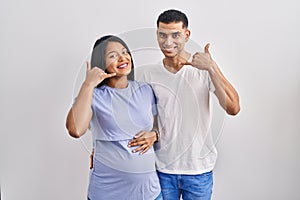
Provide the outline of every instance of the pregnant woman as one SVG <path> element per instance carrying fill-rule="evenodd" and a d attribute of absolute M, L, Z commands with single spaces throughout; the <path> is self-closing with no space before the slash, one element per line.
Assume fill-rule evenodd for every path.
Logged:
<path fill-rule="evenodd" d="M 124 41 L 118 37 L 109 35 L 101 38 L 96 41 L 92 53 L 91 64 L 87 63 L 86 77 L 76 98 L 67 116 L 66 124 L 69 134 L 73 137 L 78 138 L 85 134 L 88 128 L 90 127 L 92 134 L 94 149 L 93 168 L 91 171 L 88 192 L 88 200 L 162 200 L 159 182 L 155 168 L 155 155 L 152 145 L 158 138 L 157 128 L 155 124 L 157 112 L 155 102 L 155 97 L 151 87 L 145 83 L 134 81 L 133 70 L 134 66 L 130 51 Z M 140 147 L 136 150 L 128 144 L 134 138 L 142 136 L 146 139 L 140 143 Z M 137 155 L 136 151 L 142 152 Z"/>

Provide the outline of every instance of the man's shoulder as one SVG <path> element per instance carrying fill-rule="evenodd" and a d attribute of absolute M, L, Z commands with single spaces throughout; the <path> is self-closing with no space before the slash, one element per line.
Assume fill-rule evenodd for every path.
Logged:
<path fill-rule="evenodd" d="M 148 79 L 152 77 L 156 77 L 162 74 L 163 70 L 162 65 L 160 62 L 156 62 L 158 63 L 144 65 L 140 66 L 135 69 L 135 80 L 143 82 L 148 82 Z"/>
<path fill-rule="evenodd" d="M 135 70 L 139 72 L 145 72 L 154 71 L 152 72 L 156 71 L 160 71 L 163 65 L 162 62 L 156 62 L 158 63 L 147 64 L 140 66 L 136 69 Z"/>
<path fill-rule="evenodd" d="M 202 77 L 202 78 L 207 76 L 208 75 L 208 71 L 204 70 L 197 69 L 197 68 L 190 65 L 184 65 L 183 68 L 184 73 L 182 73 L 186 76 L 192 76 L 189 78 L 195 77 L 193 78 L 198 78 Z"/>

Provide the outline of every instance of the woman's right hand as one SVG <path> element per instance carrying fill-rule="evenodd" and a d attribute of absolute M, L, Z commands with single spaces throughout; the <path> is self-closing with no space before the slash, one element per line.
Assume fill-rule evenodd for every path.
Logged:
<path fill-rule="evenodd" d="M 86 77 L 85 81 L 84 83 L 90 86 L 95 87 L 103 81 L 104 79 L 109 78 L 117 75 L 114 73 L 108 74 L 101 69 L 97 67 L 94 67 L 92 70 L 91 67 L 90 62 L 87 61 L 86 64 L 87 64 Z"/>

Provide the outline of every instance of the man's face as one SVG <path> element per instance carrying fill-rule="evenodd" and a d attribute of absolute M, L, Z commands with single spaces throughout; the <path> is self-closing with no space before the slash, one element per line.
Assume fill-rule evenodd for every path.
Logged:
<path fill-rule="evenodd" d="M 165 57 L 173 58 L 182 53 L 184 49 L 185 43 L 187 42 L 190 35 L 190 31 L 186 28 L 183 28 L 183 23 L 181 22 L 174 22 L 167 24 L 160 22 L 159 23 L 157 31 L 157 39 L 159 46 Z"/>

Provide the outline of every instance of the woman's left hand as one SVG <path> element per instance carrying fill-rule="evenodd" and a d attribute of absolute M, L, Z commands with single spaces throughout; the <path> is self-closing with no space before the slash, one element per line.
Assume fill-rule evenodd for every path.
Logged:
<path fill-rule="evenodd" d="M 132 140 L 128 143 L 128 147 L 140 146 L 132 151 L 135 152 L 133 153 L 140 152 L 140 156 L 141 155 L 147 152 L 153 145 L 156 140 L 157 140 L 156 133 L 155 131 L 148 132 L 146 131 L 142 131 L 135 135 L 133 140 Z"/>

